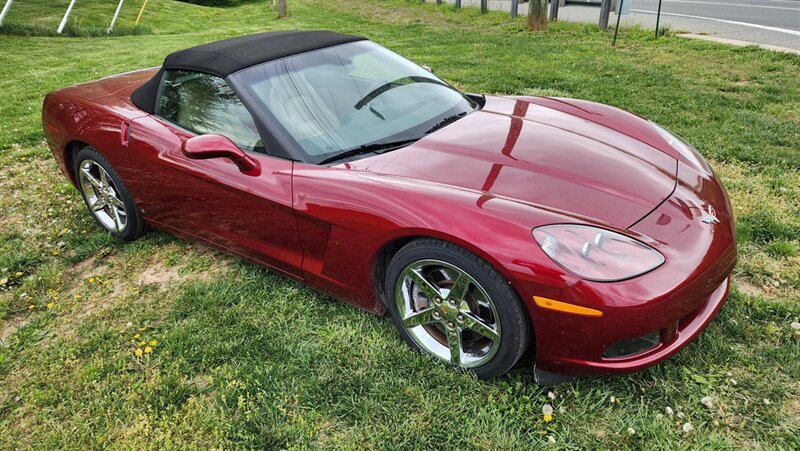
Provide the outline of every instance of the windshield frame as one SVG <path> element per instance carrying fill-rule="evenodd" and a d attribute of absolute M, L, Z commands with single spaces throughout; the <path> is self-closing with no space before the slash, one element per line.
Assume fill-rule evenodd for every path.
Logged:
<path fill-rule="evenodd" d="M 248 67 L 229 75 L 226 80 L 252 113 L 255 120 L 260 126 L 269 131 L 271 145 L 279 145 L 280 149 L 266 149 L 268 154 L 283 158 L 315 165 L 342 151 L 329 152 L 317 155 L 311 155 L 305 151 L 273 113 L 269 111 L 244 79 L 243 73 L 257 67 L 262 67 L 269 72 L 288 71 L 286 61 L 298 55 L 307 54 L 327 50 L 334 47 L 350 45 L 355 43 L 344 43 L 338 45 L 296 54 Z M 453 114 L 453 109 L 448 109 L 444 113 L 413 128 L 422 130 L 414 136 L 405 136 L 409 130 L 405 130 L 384 137 L 379 141 L 394 140 L 404 137 L 410 139 L 417 140 L 426 136 L 425 131 L 443 119 Z M 444 86 L 456 92 L 465 99 L 472 108 L 464 116 L 481 109 L 483 103 L 476 99 L 474 95 L 466 94 L 435 75 L 436 79 L 441 80 Z M 367 153 L 352 156 L 327 165 L 334 165 L 371 156 L 379 152 L 365 152 Z M 367 42 L 389 52 L 395 53 L 371 41 L 358 41 Z M 398 55 L 423 70 L 428 70 L 412 61 Z"/>

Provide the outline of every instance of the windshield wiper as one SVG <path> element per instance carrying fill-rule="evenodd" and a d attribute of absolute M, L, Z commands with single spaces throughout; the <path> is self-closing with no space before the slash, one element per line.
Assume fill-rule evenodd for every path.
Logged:
<path fill-rule="evenodd" d="M 413 139 L 409 139 L 390 141 L 385 141 L 370 143 L 342 151 L 324 159 L 317 164 L 322 165 L 326 164 L 349 157 L 367 153 L 381 153 L 390 151 L 410 144 L 418 140 L 420 138 L 415 138 Z"/>
<path fill-rule="evenodd" d="M 467 112 L 462 112 L 446 117 L 434 125 L 429 129 L 424 134 L 429 134 L 448 125 L 453 122 L 467 115 Z"/>

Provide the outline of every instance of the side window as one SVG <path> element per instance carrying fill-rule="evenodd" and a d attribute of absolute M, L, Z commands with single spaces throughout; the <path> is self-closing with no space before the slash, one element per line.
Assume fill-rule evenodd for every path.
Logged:
<path fill-rule="evenodd" d="M 173 70 L 167 71 L 164 78 L 159 100 L 158 115 L 167 120 L 181 127 L 198 134 L 219 134 L 227 137 L 243 150 L 264 151 L 263 146 L 253 118 L 237 96 L 224 80 L 218 77 L 198 72 Z"/>

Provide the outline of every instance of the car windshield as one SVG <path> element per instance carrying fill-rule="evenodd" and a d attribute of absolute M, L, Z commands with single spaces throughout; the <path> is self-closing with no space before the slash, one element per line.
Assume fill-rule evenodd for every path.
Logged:
<path fill-rule="evenodd" d="M 359 148 L 377 152 L 382 144 L 413 141 L 436 129 L 473 111 L 477 106 L 476 102 L 420 66 L 372 42 L 359 41 L 305 53 L 251 67 L 233 75 L 232 79 L 256 101 L 266 114 L 282 126 L 305 156 L 305 160 L 312 163 L 334 160 L 339 155 L 358 153 Z"/>

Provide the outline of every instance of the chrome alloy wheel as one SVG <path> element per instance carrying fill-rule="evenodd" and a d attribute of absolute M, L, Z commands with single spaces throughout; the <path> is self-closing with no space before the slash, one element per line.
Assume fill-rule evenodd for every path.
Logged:
<path fill-rule="evenodd" d="M 501 326 L 495 305 L 483 287 L 472 277 L 463 270 L 451 264 L 437 260 L 419 260 L 408 265 L 401 273 L 395 289 L 396 297 L 395 301 L 404 327 L 420 348 L 455 366 L 470 368 L 481 366 L 492 359 L 500 346 Z"/>
<path fill-rule="evenodd" d="M 127 225 L 128 217 L 124 204 L 119 195 L 111 178 L 103 167 L 95 161 L 87 159 L 82 161 L 78 172 L 81 190 L 91 211 L 102 225 L 107 229 L 114 232 L 122 232 Z"/>

